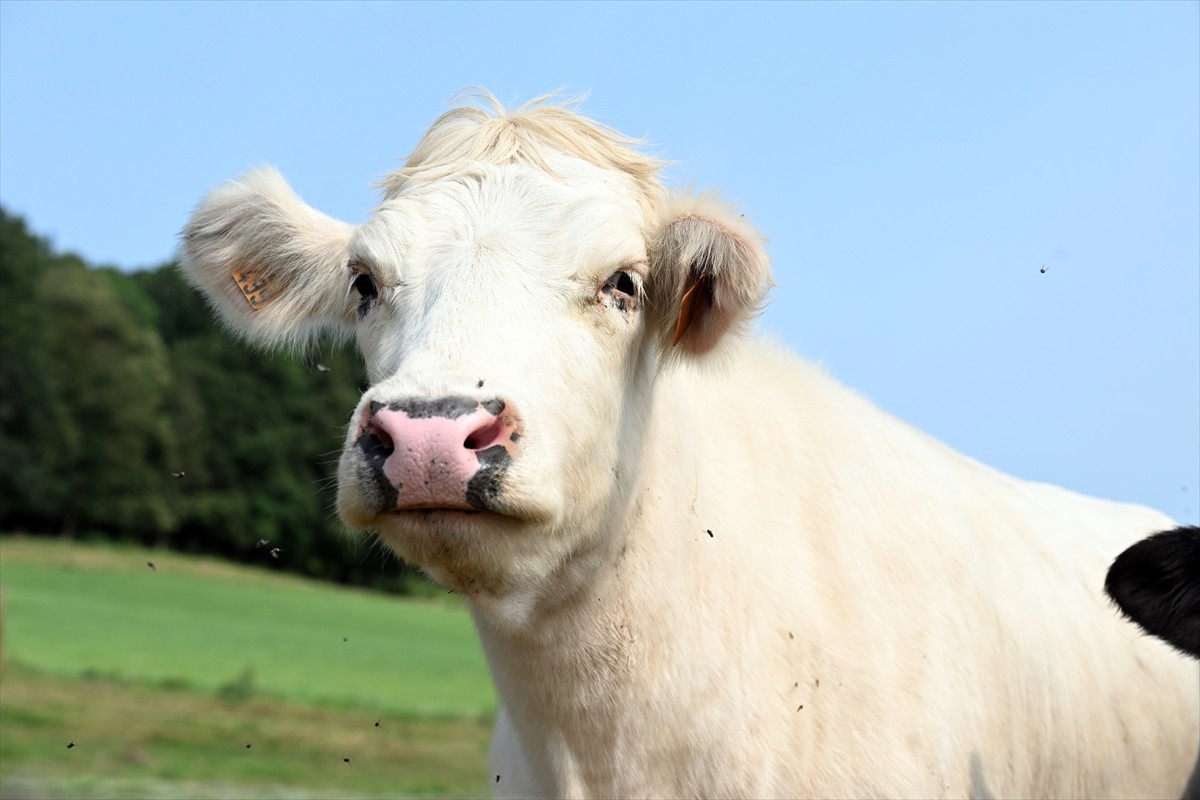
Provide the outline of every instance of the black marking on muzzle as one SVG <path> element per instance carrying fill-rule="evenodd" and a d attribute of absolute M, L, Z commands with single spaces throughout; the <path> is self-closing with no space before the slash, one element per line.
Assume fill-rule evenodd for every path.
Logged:
<path fill-rule="evenodd" d="M 498 415 L 505 407 L 504 401 L 496 398 L 482 402 L 474 398 L 458 395 L 453 395 L 429 400 L 418 398 L 407 398 L 390 402 L 385 405 L 391 410 L 405 413 L 411 419 L 419 419 L 437 417 L 453 419 L 472 413 L 481 406 L 491 414 Z M 370 407 L 373 415 L 385 404 L 372 402 Z"/>
<path fill-rule="evenodd" d="M 367 432 L 361 435 L 356 441 L 356 445 L 362 453 L 363 461 L 371 482 L 379 493 L 382 509 L 394 508 L 397 504 L 400 486 L 393 485 L 384 474 L 384 464 L 393 451 L 389 448 L 374 434 Z"/>
<path fill-rule="evenodd" d="M 465 499 L 468 504 L 477 509 L 488 511 L 498 510 L 504 474 L 512 462 L 512 457 L 504 445 L 496 445 L 476 453 L 480 466 L 476 473 L 467 484 Z"/>

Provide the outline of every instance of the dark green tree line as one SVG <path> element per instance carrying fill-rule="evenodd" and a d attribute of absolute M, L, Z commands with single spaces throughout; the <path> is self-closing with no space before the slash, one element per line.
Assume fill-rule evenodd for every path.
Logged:
<path fill-rule="evenodd" d="M 132 540 L 268 564 L 323 578 L 404 590 L 413 576 L 393 559 L 385 565 L 377 547 L 345 535 L 334 511 L 334 476 L 345 423 L 363 388 L 363 365 L 354 350 L 326 343 L 306 359 L 254 352 L 219 329 L 201 297 L 187 285 L 173 264 L 136 272 L 92 268 L 74 256 L 61 254 L 29 231 L 23 221 L 0 209 L 0 530 Z"/>

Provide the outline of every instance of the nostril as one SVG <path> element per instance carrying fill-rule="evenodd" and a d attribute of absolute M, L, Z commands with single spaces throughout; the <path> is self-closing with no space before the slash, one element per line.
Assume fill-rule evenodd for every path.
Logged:
<path fill-rule="evenodd" d="M 503 438 L 508 429 L 504 422 L 496 417 L 488 424 L 479 428 L 471 433 L 464 442 L 464 447 L 469 450 L 483 450 L 496 444 Z"/>
<path fill-rule="evenodd" d="M 379 455 L 386 456 L 394 452 L 394 440 L 381 426 L 369 421 L 360 440 L 364 449 L 372 455 Z"/>

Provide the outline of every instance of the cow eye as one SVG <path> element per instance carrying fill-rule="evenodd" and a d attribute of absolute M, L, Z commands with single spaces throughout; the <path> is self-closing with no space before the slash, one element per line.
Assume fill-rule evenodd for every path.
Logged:
<path fill-rule="evenodd" d="M 640 276 L 628 270 L 619 270 L 610 275 L 602 286 L 600 292 L 614 299 L 619 310 L 624 311 L 633 306 L 638 299 L 640 282 Z"/>
<path fill-rule="evenodd" d="M 368 312 L 378 297 L 377 287 L 371 276 L 365 273 L 358 273 L 352 282 L 352 289 L 358 293 L 359 297 L 357 308 L 357 315 L 361 318 Z"/>

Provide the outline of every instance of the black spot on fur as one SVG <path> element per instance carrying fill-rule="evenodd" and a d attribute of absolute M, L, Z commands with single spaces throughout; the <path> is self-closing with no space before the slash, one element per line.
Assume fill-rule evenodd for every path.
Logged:
<path fill-rule="evenodd" d="M 373 434 L 368 432 L 360 436 L 356 441 L 356 445 L 362 454 L 369 478 L 379 496 L 381 510 L 395 507 L 398 501 L 398 491 L 400 487 L 395 486 L 388 480 L 383 471 L 384 463 L 394 450 Z"/>
<path fill-rule="evenodd" d="M 472 413 L 481 405 L 492 414 L 497 415 L 505 406 L 504 402 L 497 398 L 480 403 L 477 399 L 465 396 L 448 396 L 429 400 L 418 398 L 407 398 L 390 402 L 386 405 L 390 410 L 404 412 L 410 419 L 418 419 L 438 417 L 453 419 Z M 372 414 L 376 413 L 381 404 L 372 403 Z"/>
<path fill-rule="evenodd" d="M 1149 633 L 1162 639 L 1187 654 L 1200 658 L 1200 527 L 1185 526 L 1155 534 L 1130 547 L 1115 559 L 1106 577 L 1105 590 L 1126 616 Z"/>
<path fill-rule="evenodd" d="M 505 447 L 501 445 L 496 445 L 476 453 L 480 466 L 476 473 L 467 484 L 465 499 L 468 504 L 477 509 L 486 511 L 497 509 L 502 489 L 502 477 L 513 459 Z"/>

